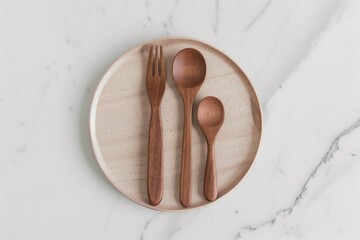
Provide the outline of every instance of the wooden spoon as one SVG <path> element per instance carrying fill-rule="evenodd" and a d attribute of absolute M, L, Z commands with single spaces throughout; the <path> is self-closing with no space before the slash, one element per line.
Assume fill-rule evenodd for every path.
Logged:
<path fill-rule="evenodd" d="M 214 154 L 214 144 L 216 136 L 218 132 L 221 127 L 224 120 L 224 109 L 223 105 L 220 100 L 215 97 L 210 96 L 203 99 L 199 104 L 197 114 L 198 122 L 207 140 L 208 150 L 204 182 L 204 195 L 208 201 L 212 201 L 216 200 L 218 194 L 217 189 L 217 181 L 216 166 Z"/>
<path fill-rule="evenodd" d="M 198 50 L 190 48 L 187 48 L 180 51 L 175 57 L 173 63 L 173 77 L 177 88 L 182 96 L 184 104 L 184 124 L 183 137 L 182 160 L 181 168 L 180 191 L 180 199 L 181 203 L 184 207 L 188 207 L 191 202 L 191 139 L 192 117 L 192 108 L 195 97 L 205 79 L 206 71 L 206 63 L 204 58 Z"/>

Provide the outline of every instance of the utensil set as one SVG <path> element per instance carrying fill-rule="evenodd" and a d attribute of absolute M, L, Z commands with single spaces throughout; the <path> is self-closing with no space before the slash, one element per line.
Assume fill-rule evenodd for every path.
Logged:
<path fill-rule="evenodd" d="M 191 205 L 191 187 L 192 183 L 191 170 L 191 141 L 192 115 L 193 103 L 196 96 L 205 79 L 206 73 L 206 63 L 204 57 L 198 50 L 191 48 L 186 48 L 177 53 L 173 61 L 172 69 L 172 73 L 175 84 L 182 97 L 184 105 L 184 121 L 181 170 L 180 187 L 180 202 L 185 208 Z M 151 46 L 149 54 L 146 77 L 146 87 L 151 107 L 151 114 L 149 131 L 148 154 L 147 191 L 150 204 L 156 206 L 161 202 L 163 195 L 163 160 L 162 151 L 163 145 L 162 134 L 161 111 L 161 101 L 164 94 L 166 81 L 166 69 L 162 46 L 155 46 L 155 57 L 153 53 L 154 47 Z M 204 192 L 205 198 L 209 201 L 214 201 L 217 197 L 216 167 L 214 155 L 214 146 L 215 138 L 224 120 L 224 109 L 220 100 L 215 97 L 206 97 L 199 103 L 197 114 L 198 122 L 207 140 L 208 152 L 205 172 L 204 185 Z"/>

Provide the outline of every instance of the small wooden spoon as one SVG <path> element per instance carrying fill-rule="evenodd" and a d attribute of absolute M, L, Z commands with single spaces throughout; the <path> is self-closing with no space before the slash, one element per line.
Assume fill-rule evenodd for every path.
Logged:
<path fill-rule="evenodd" d="M 183 137 L 182 160 L 181 168 L 180 191 L 180 199 L 181 203 L 184 207 L 188 207 L 191 202 L 191 140 L 192 118 L 192 108 L 195 97 L 205 79 L 206 71 L 206 63 L 204 58 L 198 50 L 190 48 L 187 48 L 180 51 L 175 57 L 173 63 L 173 77 L 177 88 L 182 96 L 184 104 L 184 124 Z"/>
<path fill-rule="evenodd" d="M 216 136 L 218 132 L 221 127 L 224 120 L 224 109 L 223 105 L 220 100 L 215 97 L 210 96 L 203 99 L 199 104 L 197 114 L 198 122 L 206 138 L 208 146 L 208 150 L 204 182 L 204 195 L 208 201 L 212 201 L 216 200 L 218 194 L 217 189 L 217 181 L 216 166 L 214 154 L 214 144 Z"/>

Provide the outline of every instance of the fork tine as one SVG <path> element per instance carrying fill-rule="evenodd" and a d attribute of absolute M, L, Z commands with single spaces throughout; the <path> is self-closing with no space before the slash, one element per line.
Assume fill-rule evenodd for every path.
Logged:
<path fill-rule="evenodd" d="M 152 45 L 149 51 L 148 65 L 147 68 L 147 75 L 148 75 L 152 76 L 153 74 L 153 47 Z"/>
<path fill-rule="evenodd" d="M 166 70 L 165 59 L 163 55 L 163 50 L 161 44 L 160 47 L 160 64 L 161 76 L 166 77 Z"/>
<path fill-rule="evenodd" d="M 158 47 L 156 44 L 155 62 L 155 69 L 154 74 L 155 76 L 159 76 L 159 66 L 158 61 L 159 63 L 158 54 Z"/>

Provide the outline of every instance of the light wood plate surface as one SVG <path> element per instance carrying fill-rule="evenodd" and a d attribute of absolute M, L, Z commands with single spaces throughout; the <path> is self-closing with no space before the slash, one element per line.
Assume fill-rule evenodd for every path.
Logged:
<path fill-rule="evenodd" d="M 94 95 L 90 113 L 90 129 L 92 145 L 96 158 L 102 170 L 111 183 L 123 194 L 132 200 L 144 206 L 158 210 L 182 210 L 201 206 L 209 203 L 203 195 L 203 184 L 206 159 L 206 140 L 197 122 L 196 114 L 198 102 L 206 96 L 215 96 L 221 100 L 224 106 L 225 114 L 224 123 L 218 134 L 215 149 L 218 178 L 218 189 L 219 197 L 223 196 L 238 184 L 249 169 L 254 160 L 260 142 L 262 127 L 260 106 L 255 92 L 249 80 L 240 68 L 230 59 L 218 50 L 208 45 L 195 40 L 179 38 L 168 38 L 158 40 L 136 47 L 119 58 L 110 68 L 101 80 Z M 193 113 L 192 150 L 192 169 L 193 173 L 192 198 L 192 205 L 188 208 L 184 208 L 179 201 L 179 189 L 183 128 L 183 102 L 171 76 L 171 65 L 174 57 L 179 50 L 190 47 L 200 51 L 204 56 L 207 66 L 206 78 L 196 98 Z M 163 45 L 167 68 L 167 84 L 162 103 L 164 176 L 164 194 L 162 202 L 157 206 L 150 205 L 148 201 L 146 184 L 147 170 L 147 153 L 150 112 L 150 106 L 146 91 L 145 76 L 150 45 Z"/>

